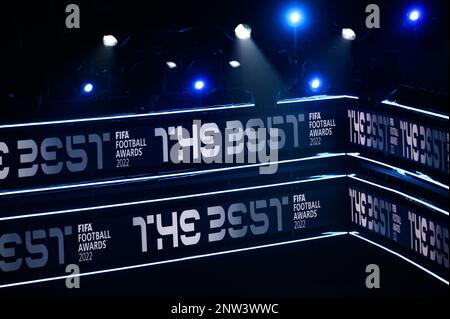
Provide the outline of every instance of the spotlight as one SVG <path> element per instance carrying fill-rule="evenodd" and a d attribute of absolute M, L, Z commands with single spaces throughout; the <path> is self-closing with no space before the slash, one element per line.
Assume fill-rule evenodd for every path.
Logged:
<path fill-rule="evenodd" d="M 107 35 L 103 36 L 103 42 L 104 46 L 108 47 L 112 47 L 116 46 L 118 42 L 116 38 L 112 35 Z"/>
<path fill-rule="evenodd" d="M 417 28 L 421 26 L 424 22 L 425 15 L 426 13 L 423 7 L 413 7 L 408 10 L 407 10 L 405 15 L 405 19 L 404 20 L 406 25 L 409 27 Z"/>
<path fill-rule="evenodd" d="M 310 86 L 311 88 L 316 90 L 319 89 L 320 85 L 321 85 L 321 81 L 320 80 L 316 78 L 317 79 L 313 79 L 310 84 Z"/>
<path fill-rule="evenodd" d="M 298 11 L 293 11 L 289 13 L 288 16 L 289 21 L 292 26 L 297 26 L 300 22 L 302 18 L 301 13 Z"/>
<path fill-rule="evenodd" d="M 82 92 L 85 94 L 91 94 L 94 90 L 94 85 L 92 83 L 88 82 L 89 83 L 84 83 L 82 87 Z"/>
<path fill-rule="evenodd" d="M 204 90 L 206 86 L 206 83 L 202 80 L 198 79 L 193 82 L 193 87 L 195 91 L 199 92 Z"/>
<path fill-rule="evenodd" d="M 408 19 L 412 22 L 416 22 L 420 19 L 421 15 L 421 12 L 419 10 L 415 9 L 413 10 L 411 10 L 408 14 Z"/>
<path fill-rule="evenodd" d="M 249 39 L 251 36 L 251 28 L 249 25 L 245 24 L 239 24 L 235 29 L 235 33 L 236 37 L 243 40 L 245 39 Z"/>
<path fill-rule="evenodd" d="M 177 64 L 176 63 L 171 61 L 167 61 L 166 64 L 169 69 L 173 69 L 177 67 Z"/>
<path fill-rule="evenodd" d="M 343 28 L 342 31 L 342 38 L 346 40 L 352 41 L 356 39 L 356 35 L 354 31 L 352 29 L 348 28 Z"/>
<path fill-rule="evenodd" d="M 319 77 L 313 77 L 308 83 L 309 87 L 309 91 L 310 91 L 313 93 L 317 93 L 321 91 L 323 86 L 322 81 Z"/>
<path fill-rule="evenodd" d="M 240 62 L 235 60 L 231 60 L 233 61 L 229 61 L 229 65 L 233 68 L 238 68 L 240 66 Z"/>
<path fill-rule="evenodd" d="M 205 85 L 203 81 L 199 80 L 195 82 L 194 85 L 195 89 L 200 90 L 202 90 L 203 89 Z"/>
<path fill-rule="evenodd" d="M 304 11 L 297 8 L 296 8 L 288 11 L 286 16 L 287 24 L 291 26 L 292 27 L 296 27 L 303 23 L 304 21 Z"/>

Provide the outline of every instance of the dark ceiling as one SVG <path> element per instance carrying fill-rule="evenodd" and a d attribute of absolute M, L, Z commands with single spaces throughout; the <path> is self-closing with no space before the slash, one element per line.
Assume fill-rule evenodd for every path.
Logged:
<path fill-rule="evenodd" d="M 55 1 L 18 1 L 1 7 L 2 32 L 1 87 L 1 103 L 6 115 L 1 120 L 19 120 L 25 117 L 73 116 L 84 111 L 71 108 L 63 113 L 61 105 L 86 102 L 79 94 L 80 84 L 87 79 L 95 79 L 100 83 L 108 83 L 95 99 L 105 113 L 104 106 L 120 100 L 121 109 L 111 108 L 105 112 L 125 112 L 136 111 L 136 105 L 146 105 L 152 95 L 186 90 L 191 74 L 201 71 L 209 77 L 216 88 L 241 87 L 257 92 L 258 86 L 240 82 L 238 76 L 227 75 L 226 62 L 233 58 L 235 42 L 234 29 L 238 23 L 246 23 L 252 26 L 252 39 L 279 75 L 282 83 L 278 90 L 291 88 L 290 95 L 306 94 L 298 88 L 306 67 L 319 69 L 328 76 L 329 93 L 343 93 L 380 90 L 384 92 L 400 84 L 448 93 L 448 1 L 423 1 L 427 20 L 421 28 L 409 30 L 403 26 L 405 10 L 415 2 L 400 0 L 375 1 L 381 8 L 381 30 L 370 30 L 365 27 L 365 5 L 374 2 L 360 1 L 323 0 L 287 1 L 242 0 L 214 1 Z M 308 25 L 297 31 L 297 49 L 294 49 L 293 32 L 285 23 L 286 10 L 294 5 L 302 6 L 307 13 Z M 66 29 L 64 22 L 66 17 L 65 6 L 72 2 L 78 4 L 81 11 L 81 29 Z M 348 48 L 343 49 L 339 40 L 341 27 L 353 27 L 359 38 Z M 101 37 L 108 33 L 116 35 L 120 43 L 113 54 L 103 52 Z M 164 62 L 173 59 L 180 66 L 175 73 L 168 75 Z"/>

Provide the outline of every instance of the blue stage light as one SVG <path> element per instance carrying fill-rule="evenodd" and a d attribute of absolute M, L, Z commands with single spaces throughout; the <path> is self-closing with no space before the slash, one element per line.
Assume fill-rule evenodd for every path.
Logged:
<path fill-rule="evenodd" d="M 297 9 L 292 9 L 294 10 L 290 10 L 287 14 L 287 21 L 290 26 L 295 27 L 299 26 L 303 21 L 304 17 L 302 12 L 301 11 Z"/>
<path fill-rule="evenodd" d="M 94 91 L 94 87 L 95 88 L 93 84 L 89 82 L 85 83 L 84 83 L 82 87 L 82 90 L 84 94 L 90 94 Z"/>
<path fill-rule="evenodd" d="M 321 79 L 318 77 L 313 77 L 308 83 L 310 92 L 317 93 L 321 91 L 322 89 L 323 84 Z"/>
<path fill-rule="evenodd" d="M 301 17 L 299 12 L 297 11 L 295 11 L 290 14 L 289 19 L 292 24 L 298 24 L 300 21 Z"/>
<path fill-rule="evenodd" d="M 424 8 L 415 6 L 417 7 L 411 7 L 406 11 L 404 21 L 406 25 L 406 26 L 410 27 L 417 28 L 423 25 L 425 21 L 425 17 L 426 13 L 424 9 Z"/>
<path fill-rule="evenodd" d="M 204 90 L 206 87 L 206 83 L 205 81 L 201 79 L 198 79 L 193 82 L 193 87 L 194 91 L 200 92 Z"/>
<path fill-rule="evenodd" d="M 421 16 L 421 12 L 419 10 L 415 9 L 413 10 L 411 10 L 408 14 L 408 19 L 412 22 L 418 22 L 420 20 Z"/>

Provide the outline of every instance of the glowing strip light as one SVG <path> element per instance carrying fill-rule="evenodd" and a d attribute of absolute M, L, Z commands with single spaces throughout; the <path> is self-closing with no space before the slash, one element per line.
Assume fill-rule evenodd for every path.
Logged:
<path fill-rule="evenodd" d="M 159 175 L 120 179 L 103 181 L 69 184 L 55 186 L 9 191 L 1 191 L 0 196 L 16 195 L 48 191 L 55 191 L 64 189 L 83 188 L 88 187 L 112 185 L 131 182 L 135 182 L 148 181 L 156 179 L 179 177 L 183 177 L 202 174 L 207 174 L 217 172 L 241 169 L 279 164 L 293 163 L 318 159 L 336 157 L 345 156 L 345 153 L 319 153 L 318 155 L 302 158 L 283 160 L 274 162 L 250 164 L 228 167 L 205 170 L 201 170 L 189 172 L 165 174 L 166 175 Z"/>
<path fill-rule="evenodd" d="M 149 113 L 135 114 L 128 114 L 98 117 L 78 119 L 60 120 L 52 121 L 36 122 L 26 123 L 12 124 L 0 125 L 0 129 L 7 128 L 38 126 L 48 125 L 63 124 L 85 122 L 122 119 L 137 118 L 177 114 L 200 112 L 222 110 L 240 108 L 254 107 L 256 105 L 253 103 L 249 103 L 245 104 L 236 104 L 222 105 L 209 107 L 184 109 L 165 111 Z"/>
<path fill-rule="evenodd" d="M 176 196 L 163 198 L 151 199 L 139 201 L 103 205 L 79 208 L 69 209 L 56 211 L 13 216 L 1 217 L 0 221 L 14 220 L 18 219 L 27 218 L 73 213 L 79 213 L 87 211 L 122 207 L 153 203 L 201 197 L 222 194 L 234 193 L 243 191 L 269 188 L 281 186 L 285 186 L 318 181 L 342 178 L 346 177 L 348 175 L 325 175 L 304 180 L 299 180 L 287 182 L 255 186 L 240 188 L 216 191 L 210 192 Z"/>
<path fill-rule="evenodd" d="M 358 99 L 358 97 L 349 95 L 319 95 L 317 96 L 305 97 L 301 98 L 297 98 L 281 100 L 276 103 L 279 104 L 283 104 L 298 103 L 316 101 L 330 100 L 337 99 Z"/>
<path fill-rule="evenodd" d="M 46 282 L 81 276 L 85 276 L 96 275 L 118 271 L 129 270 L 153 266 L 185 261 L 230 254 L 243 252 L 286 245 L 334 237 L 339 236 L 348 235 L 348 232 L 327 232 L 329 233 L 324 233 L 318 236 L 305 238 L 282 242 L 249 247 L 229 250 L 218 252 L 196 255 L 168 260 L 154 262 L 129 266 L 108 269 L 83 273 L 78 274 L 80 275 L 67 275 L 33 280 L 13 283 L 0 285 L 0 288 L 5 288 L 24 285 Z"/>
<path fill-rule="evenodd" d="M 387 100 L 385 100 L 381 102 L 384 104 L 385 104 L 401 108 L 428 115 L 444 119 L 449 120 L 449 116 L 444 114 L 433 112 L 425 110 L 412 107 L 400 104 L 396 102 Z"/>
<path fill-rule="evenodd" d="M 449 281 L 441 277 L 424 267 L 404 256 L 390 249 L 370 240 L 362 236 L 357 232 L 350 232 L 349 234 L 360 239 L 380 248 L 400 258 L 416 267 L 425 272 L 444 283 L 449 286 Z"/>
<path fill-rule="evenodd" d="M 387 167 L 394 170 L 403 175 L 407 174 L 423 180 L 429 182 L 446 189 L 448 190 L 449 186 L 439 182 L 424 174 L 420 173 L 416 173 L 412 172 L 390 165 L 386 163 L 371 159 L 360 155 L 360 153 L 347 153 L 348 156 L 351 156 L 360 159 Z"/>
<path fill-rule="evenodd" d="M 445 210 L 435 206 L 417 198 L 407 194 L 401 192 L 394 189 L 383 186 L 357 177 L 353 174 L 351 174 L 346 176 L 350 177 L 350 178 L 376 187 L 405 197 L 411 200 L 420 204 L 428 207 L 443 214 L 447 216 L 449 216 L 449 212 Z"/>

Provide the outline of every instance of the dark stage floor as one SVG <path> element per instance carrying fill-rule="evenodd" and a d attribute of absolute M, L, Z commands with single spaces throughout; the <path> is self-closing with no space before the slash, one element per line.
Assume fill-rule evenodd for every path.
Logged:
<path fill-rule="evenodd" d="M 118 297 L 122 298 L 135 297 L 167 298 L 179 300 L 201 298 L 267 298 L 271 299 L 286 298 L 382 298 L 386 297 L 405 298 L 417 297 L 434 298 L 446 298 L 448 294 L 448 286 L 406 262 L 376 247 L 350 236 L 343 236 L 250 251 L 144 268 L 81 278 L 81 288 L 68 290 L 62 280 L 0 290 L 0 297 L 97 297 L 101 298 Z M 376 264 L 380 267 L 381 289 L 367 289 L 365 285 L 366 274 L 365 267 L 369 264 Z M 314 259 L 303 257 L 315 255 Z"/>

